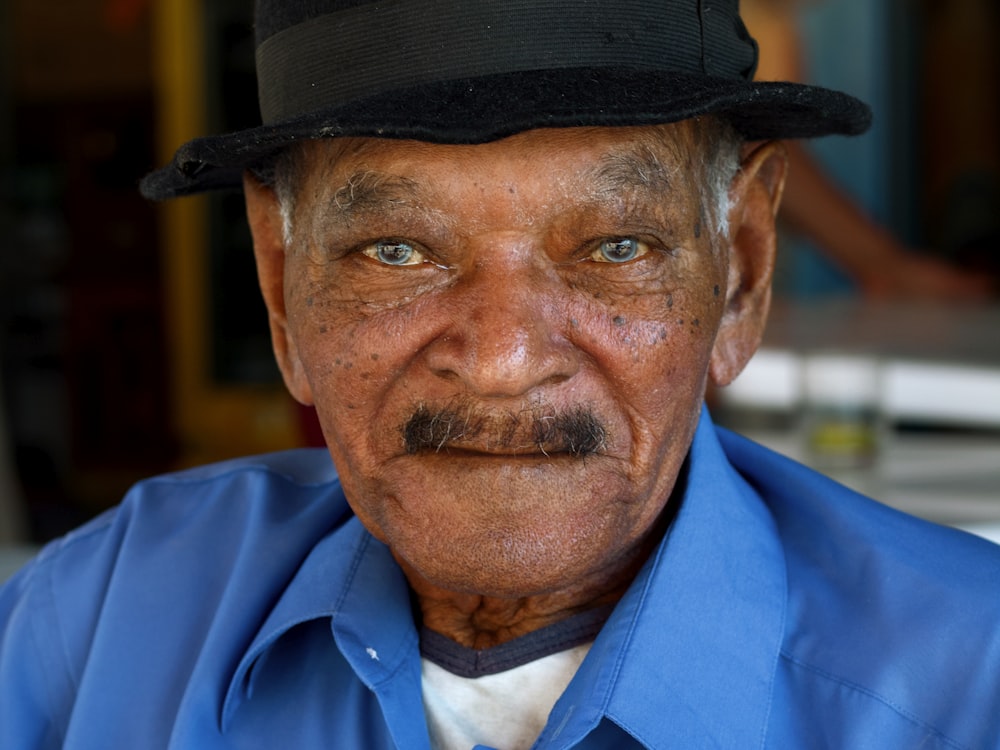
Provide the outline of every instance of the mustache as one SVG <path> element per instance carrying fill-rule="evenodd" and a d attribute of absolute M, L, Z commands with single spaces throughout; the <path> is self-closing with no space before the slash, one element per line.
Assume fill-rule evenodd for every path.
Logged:
<path fill-rule="evenodd" d="M 452 448 L 472 447 L 482 450 L 502 452 L 534 448 L 543 454 L 564 453 L 577 457 L 596 455 L 605 451 L 608 433 L 601 419 L 589 408 L 582 406 L 559 410 L 534 405 L 520 411 L 496 412 L 482 409 L 470 404 L 451 404 L 435 409 L 421 403 L 401 428 L 406 453 L 439 452 Z"/>

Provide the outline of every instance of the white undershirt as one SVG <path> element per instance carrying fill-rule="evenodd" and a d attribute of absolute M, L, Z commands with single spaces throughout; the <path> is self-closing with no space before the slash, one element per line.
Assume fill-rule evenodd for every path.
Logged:
<path fill-rule="evenodd" d="M 459 677 L 426 659 L 422 659 L 422 690 L 432 750 L 468 750 L 479 743 L 503 750 L 528 750 L 545 726 L 550 711 L 573 677 L 592 644 L 587 643 L 499 673 L 472 678 Z"/>

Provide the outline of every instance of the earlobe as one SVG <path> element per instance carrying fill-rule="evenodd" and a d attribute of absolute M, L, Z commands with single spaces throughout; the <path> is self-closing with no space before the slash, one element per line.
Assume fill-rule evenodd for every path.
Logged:
<path fill-rule="evenodd" d="M 758 348 L 763 334 L 771 299 L 771 288 L 776 248 L 775 218 L 779 207 L 787 168 L 787 158 L 784 145 L 779 142 L 767 142 L 748 149 L 731 187 L 730 236 L 726 305 L 711 357 L 710 376 L 714 384 L 723 386 L 735 379 Z"/>
<path fill-rule="evenodd" d="M 313 403 L 311 389 L 305 375 L 293 336 L 289 330 L 285 298 L 285 266 L 286 258 L 281 207 L 273 189 L 261 183 L 251 173 L 246 172 L 243 182 L 248 222 L 252 236 L 259 283 L 268 313 L 273 350 L 287 388 L 293 397 L 301 403 L 308 405 Z"/>

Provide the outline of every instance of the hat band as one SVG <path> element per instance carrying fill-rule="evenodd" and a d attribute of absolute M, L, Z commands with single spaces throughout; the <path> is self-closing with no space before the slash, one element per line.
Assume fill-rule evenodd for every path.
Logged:
<path fill-rule="evenodd" d="M 415 85 L 522 71 L 605 67 L 714 75 L 726 78 L 750 79 L 756 62 L 756 45 L 747 34 L 729 0 L 689 0 L 687 9 L 657 7 L 646 0 L 591 0 L 570 5 L 563 0 L 510 0 L 490 3 L 432 0 L 398 0 L 382 3 L 369 3 L 314 18 L 276 33 L 257 46 L 257 66 L 261 112 L 265 124 L 344 105 L 361 98 Z"/>

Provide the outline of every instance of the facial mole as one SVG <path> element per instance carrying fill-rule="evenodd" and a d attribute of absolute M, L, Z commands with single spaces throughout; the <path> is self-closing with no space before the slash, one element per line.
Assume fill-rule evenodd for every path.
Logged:
<path fill-rule="evenodd" d="M 306 301 L 306 305 L 309 307 L 312 307 L 314 303 L 314 300 L 312 296 L 308 296 L 305 301 Z"/>
<path fill-rule="evenodd" d="M 713 289 L 713 296 L 718 297 L 720 294 L 720 290 L 721 292 L 719 285 L 715 285 Z"/>
<path fill-rule="evenodd" d="M 670 309 L 673 307 L 673 299 L 672 294 L 668 294 L 666 305 L 667 303 L 667 308 Z"/>
<path fill-rule="evenodd" d="M 371 353 L 370 357 L 372 361 L 378 361 L 380 358 L 379 354 L 375 353 Z"/>
<path fill-rule="evenodd" d="M 619 315 L 613 318 L 613 324 L 617 327 L 621 327 L 625 325 L 626 321 L 624 317 Z"/>
<path fill-rule="evenodd" d="M 702 223 L 700 219 L 695 223 L 694 230 L 694 238 L 700 238 L 702 231 Z"/>
<path fill-rule="evenodd" d="M 319 329 L 319 333 L 323 334 L 327 333 L 328 329 L 329 328 L 325 325 L 321 325 Z"/>
<path fill-rule="evenodd" d="M 571 327 L 575 329 L 579 327 L 579 321 L 575 318 L 571 318 L 570 323 Z"/>

